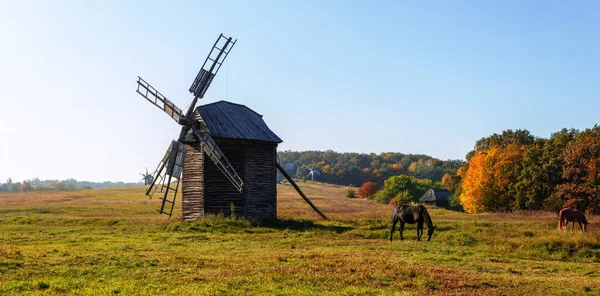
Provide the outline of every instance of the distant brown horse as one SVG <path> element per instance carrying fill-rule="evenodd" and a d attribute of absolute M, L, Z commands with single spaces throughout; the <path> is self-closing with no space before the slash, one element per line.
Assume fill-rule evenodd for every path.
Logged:
<path fill-rule="evenodd" d="M 412 206 L 404 204 L 396 206 L 393 211 L 392 216 L 392 224 L 390 232 L 390 241 L 392 241 L 393 232 L 398 221 L 400 224 L 399 230 L 400 234 L 400 239 L 403 240 L 403 230 L 406 223 L 413 224 L 417 223 L 417 240 L 421 240 L 420 239 L 423 233 L 423 225 L 424 223 L 427 230 L 427 241 L 430 241 L 432 235 L 437 226 L 433 226 L 432 220 L 428 213 L 426 209 L 423 205 Z"/>
<path fill-rule="evenodd" d="M 564 227 L 566 232 L 568 229 L 568 223 L 572 221 L 572 231 L 574 231 L 575 226 L 575 222 L 579 223 L 580 228 L 582 232 L 586 232 L 587 228 L 588 222 L 585 216 L 582 212 L 568 208 L 562 208 L 559 213 L 559 220 L 558 229 L 560 230 Z"/>

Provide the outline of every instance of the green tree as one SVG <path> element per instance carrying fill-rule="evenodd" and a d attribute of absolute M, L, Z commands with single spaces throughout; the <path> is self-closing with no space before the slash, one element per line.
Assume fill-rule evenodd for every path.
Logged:
<path fill-rule="evenodd" d="M 20 191 L 27 192 L 32 191 L 33 189 L 32 185 L 28 181 L 24 181 L 20 188 Z"/>
<path fill-rule="evenodd" d="M 396 176 L 393 176 L 385 180 L 383 189 L 376 193 L 373 200 L 384 203 L 389 203 L 392 198 L 398 197 L 403 191 L 407 191 L 410 198 L 408 200 L 403 196 L 404 202 L 416 202 L 418 198 L 424 194 L 429 189 L 435 187 L 440 187 L 441 183 L 434 183 L 430 180 L 426 179 L 420 179 L 406 175 L 400 175 Z"/>

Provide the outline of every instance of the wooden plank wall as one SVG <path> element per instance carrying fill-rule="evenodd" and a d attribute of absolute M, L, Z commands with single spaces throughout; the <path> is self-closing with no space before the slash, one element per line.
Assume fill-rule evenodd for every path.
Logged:
<path fill-rule="evenodd" d="M 275 219 L 277 215 L 276 184 L 276 143 L 272 143 L 242 140 L 226 139 L 214 139 L 217 143 L 236 171 L 244 182 L 244 189 L 242 193 L 237 190 L 200 148 L 200 143 L 186 144 L 187 151 L 183 173 L 182 188 L 182 219 L 188 221 L 194 220 L 206 214 L 216 214 L 231 215 L 232 206 L 236 216 L 240 216 L 264 219 Z"/>
<path fill-rule="evenodd" d="M 194 220 L 202 216 L 204 212 L 204 163 L 206 155 L 200 148 L 200 143 L 196 143 L 192 144 L 184 144 L 187 149 L 186 156 L 184 160 L 184 165 L 182 181 L 182 219 L 188 221 Z"/>
<path fill-rule="evenodd" d="M 245 190 L 244 194 L 246 201 L 245 216 L 263 219 L 275 219 L 277 215 L 276 182 L 276 151 L 277 143 L 258 142 L 250 144 L 247 149 Z"/>
<path fill-rule="evenodd" d="M 244 209 L 245 205 L 244 201 L 243 194 L 238 191 L 211 160 L 206 160 L 204 166 L 205 191 L 204 200 L 204 212 L 212 214 L 222 214 L 226 216 L 231 215 L 232 205 L 236 216 L 244 216 Z M 243 181 L 246 183 L 245 176 L 245 164 L 246 152 L 248 144 L 247 141 L 241 140 L 219 139 L 215 139 L 215 141 Z"/>

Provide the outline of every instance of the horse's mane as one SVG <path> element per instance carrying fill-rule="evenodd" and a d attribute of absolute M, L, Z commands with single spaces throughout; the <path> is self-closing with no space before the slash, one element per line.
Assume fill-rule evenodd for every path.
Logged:
<path fill-rule="evenodd" d="M 430 216 L 428 213 L 427 209 L 422 205 L 420 205 L 419 208 L 420 211 L 424 221 L 428 229 L 432 228 L 433 226 L 433 224 Z"/>

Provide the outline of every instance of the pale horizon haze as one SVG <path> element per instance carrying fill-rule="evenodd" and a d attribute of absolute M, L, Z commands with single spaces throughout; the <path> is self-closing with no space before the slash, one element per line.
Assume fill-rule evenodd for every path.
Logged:
<path fill-rule="evenodd" d="M 219 33 L 238 40 L 200 105 L 223 100 L 243 104 L 263 115 L 265 122 L 284 141 L 277 150 L 328 150 L 364 153 L 396 152 L 428 155 L 441 159 L 463 159 L 478 139 L 509 129 L 528 129 L 533 135 L 546 138 L 563 128 L 589 129 L 599 122 L 600 95 L 600 1 L 432 1 L 426 2 L 392 1 L 32 1 L 0 0 L 0 182 L 38 178 L 137 182 L 145 168 L 154 169 L 172 139 L 177 137 L 181 127 L 135 92 L 138 74 L 184 110 L 193 98 L 187 90 Z"/>

